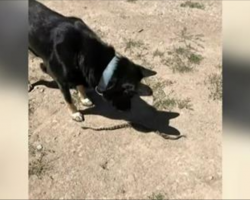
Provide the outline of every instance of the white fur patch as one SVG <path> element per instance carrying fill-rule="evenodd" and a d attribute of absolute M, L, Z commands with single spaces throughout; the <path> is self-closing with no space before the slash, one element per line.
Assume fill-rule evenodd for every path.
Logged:
<path fill-rule="evenodd" d="M 77 112 L 72 114 L 71 115 L 73 120 L 77 121 L 78 122 L 84 121 L 82 120 L 84 119 L 83 116 L 80 112 Z"/>
<path fill-rule="evenodd" d="M 92 106 L 93 104 L 89 98 L 84 98 L 86 99 L 81 99 L 82 104 L 85 106 Z"/>

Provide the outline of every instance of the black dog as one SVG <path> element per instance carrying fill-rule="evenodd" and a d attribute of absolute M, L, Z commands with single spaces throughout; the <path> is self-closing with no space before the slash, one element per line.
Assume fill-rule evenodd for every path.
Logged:
<path fill-rule="evenodd" d="M 154 75 L 157 73 L 147 69 L 134 63 L 127 58 L 117 55 L 113 47 L 106 44 L 80 19 L 75 17 L 67 17 L 55 12 L 34 0 L 29 0 L 29 49 L 36 55 L 43 59 L 43 64 L 41 64 L 41 69 L 52 77 L 57 83 L 63 95 L 72 115 L 73 119 L 77 121 L 83 121 L 84 119 L 81 113 L 78 112 L 72 101 L 70 93 L 70 86 L 77 89 L 82 102 L 85 106 L 89 106 L 93 103 L 87 97 L 85 93 L 85 87 L 95 88 L 96 92 L 112 103 L 118 110 L 129 110 L 131 107 L 131 99 L 138 89 L 141 80 L 145 77 Z"/>

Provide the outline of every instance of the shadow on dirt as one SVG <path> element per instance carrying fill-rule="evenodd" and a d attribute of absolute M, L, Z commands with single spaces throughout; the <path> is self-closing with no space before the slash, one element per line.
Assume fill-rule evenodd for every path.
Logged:
<path fill-rule="evenodd" d="M 124 112 L 119 111 L 114 108 L 110 103 L 106 101 L 100 96 L 93 91 L 88 91 L 88 97 L 92 100 L 95 105 L 94 107 L 88 108 L 82 111 L 84 115 L 101 115 L 111 119 L 117 120 L 124 120 L 130 122 L 133 128 L 141 132 L 148 132 L 153 131 L 169 135 L 174 135 L 178 136 L 181 133 L 176 129 L 169 126 L 169 119 L 175 118 L 179 116 L 179 113 L 175 113 L 160 111 L 158 111 L 138 96 L 135 96 L 132 100 L 132 107 L 130 111 Z"/>
<path fill-rule="evenodd" d="M 179 113 L 162 111 L 157 111 L 154 107 L 150 105 L 138 96 L 135 96 L 132 100 L 132 107 L 130 111 L 124 112 L 119 111 L 114 108 L 110 103 L 106 101 L 93 90 L 89 90 L 87 93 L 88 97 L 91 99 L 95 106 L 86 109 L 81 111 L 84 115 L 99 115 L 115 120 L 124 120 L 130 123 L 133 128 L 138 131 L 146 133 L 153 131 L 161 135 L 164 139 L 164 135 L 169 136 L 169 135 L 176 136 L 180 136 L 180 132 L 176 128 L 169 126 L 169 120 L 179 116 Z M 54 89 L 58 88 L 54 81 L 49 81 L 41 80 L 31 85 L 35 86 L 40 85 L 44 85 L 50 88 L 54 88 Z"/>
<path fill-rule="evenodd" d="M 55 89 L 59 89 L 57 83 L 54 81 L 39 80 L 36 82 L 31 84 L 33 89 L 35 87 L 41 85 L 43 85 L 49 88 Z"/>

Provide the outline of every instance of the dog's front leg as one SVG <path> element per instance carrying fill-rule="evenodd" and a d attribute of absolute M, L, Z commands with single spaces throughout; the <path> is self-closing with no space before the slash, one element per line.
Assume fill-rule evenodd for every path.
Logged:
<path fill-rule="evenodd" d="M 72 100 L 71 94 L 70 93 L 69 86 L 67 84 L 63 83 L 57 82 L 60 89 L 62 93 L 67 104 L 67 105 L 72 117 L 72 119 L 78 122 L 84 121 L 84 117 L 77 109 Z"/>
<path fill-rule="evenodd" d="M 78 94 L 83 105 L 86 106 L 92 106 L 93 104 L 89 98 L 87 96 L 83 85 L 77 85 L 76 87 L 78 91 Z"/>

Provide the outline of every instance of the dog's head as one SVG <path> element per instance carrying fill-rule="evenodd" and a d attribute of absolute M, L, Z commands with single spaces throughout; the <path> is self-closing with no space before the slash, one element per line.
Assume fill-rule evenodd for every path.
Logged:
<path fill-rule="evenodd" d="M 156 72 L 145 68 L 141 66 L 136 64 L 124 57 L 122 57 L 118 60 L 116 68 L 113 73 L 112 76 L 109 81 L 107 86 L 104 91 L 97 87 L 97 92 L 102 95 L 105 99 L 111 102 L 113 106 L 119 110 L 126 111 L 124 110 L 129 110 L 131 107 L 131 100 L 133 96 L 139 92 L 139 91 L 144 93 L 144 95 L 152 95 L 152 90 L 141 83 L 141 80 L 146 77 L 152 76 L 156 74 Z"/>

